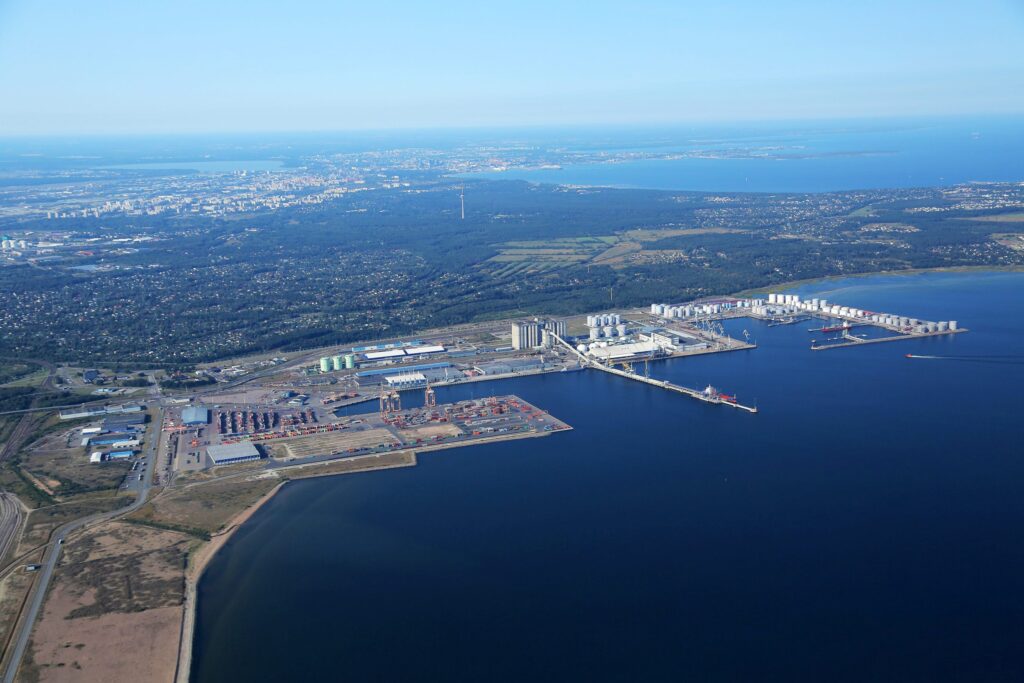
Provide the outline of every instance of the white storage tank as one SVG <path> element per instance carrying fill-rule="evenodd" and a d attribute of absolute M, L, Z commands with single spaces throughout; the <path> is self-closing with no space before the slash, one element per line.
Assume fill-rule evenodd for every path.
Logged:
<path fill-rule="evenodd" d="M 626 325 L 623 323 L 619 323 L 616 327 L 617 334 L 621 337 L 626 335 Z"/>
<path fill-rule="evenodd" d="M 604 336 L 610 338 L 614 336 L 615 332 L 615 328 L 610 325 L 606 325 L 603 329 Z"/>
<path fill-rule="evenodd" d="M 589 339 L 594 340 L 599 339 L 601 335 L 601 331 L 600 328 L 595 326 L 590 328 L 589 333 Z"/>
<path fill-rule="evenodd" d="M 957 321 L 949 321 L 949 330 L 956 330 L 958 329 L 958 325 Z"/>
<path fill-rule="evenodd" d="M 589 350 L 587 345 L 585 344 L 579 344 L 576 348 L 580 353 L 584 353 L 585 354 Z"/>
<path fill-rule="evenodd" d="M 949 329 L 948 322 L 946 321 L 939 321 L 937 324 L 937 330 L 940 331 L 946 331 Z"/>

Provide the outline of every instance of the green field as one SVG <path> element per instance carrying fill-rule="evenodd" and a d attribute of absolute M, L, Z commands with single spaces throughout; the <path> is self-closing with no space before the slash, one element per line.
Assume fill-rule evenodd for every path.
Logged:
<path fill-rule="evenodd" d="M 615 236 L 586 236 L 574 238 L 560 238 L 548 240 L 506 242 L 498 245 L 499 253 L 488 260 L 484 265 L 491 274 L 500 278 L 513 277 L 519 275 L 540 273 L 558 270 L 570 266 L 589 262 L 618 242 L 619 238 Z"/>
<path fill-rule="evenodd" d="M 9 383 L 13 386 L 19 384 L 34 374 L 38 374 L 38 366 L 31 364 L 14 362 L 16 363 L 0 363 L 0 385 L 6 385 Z M 44 372 L 43 377 L 46 377 Z"/>

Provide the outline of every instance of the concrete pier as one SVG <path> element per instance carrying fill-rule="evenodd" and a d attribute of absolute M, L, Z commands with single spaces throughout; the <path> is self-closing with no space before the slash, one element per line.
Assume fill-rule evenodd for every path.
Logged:
<path fill-rule="evenodd" d="M 710 387 L 702 391 L 679 385 L 663 380 L 654 379 L 640 374 L 608 366 L 584 355 L 563 339 L 552 333 L 552 337 L 578 357 L 586 366 L 616 375 L 678 393 L 680 393 L 704 402 L 722 405 L 752 413 L 758 413 L 758 408 L 740 404 L 732 400 L 725 399 Z"/>
<path fill-rule="evenodd" d="M 815 345 L 812 341 L 811 350 L 816 351 L 857 346 L 867 344 L 900 341 L 907 340 L 963 333 L 969 331 L 965 328 L 960 328 L 953 330 L 947 330 L 932 332 L 899 334 L 894 336 L 870 339 L 866 339 L 854 337 L 845 333 L 842 337 L 848 341 L 831 344 Z"/>

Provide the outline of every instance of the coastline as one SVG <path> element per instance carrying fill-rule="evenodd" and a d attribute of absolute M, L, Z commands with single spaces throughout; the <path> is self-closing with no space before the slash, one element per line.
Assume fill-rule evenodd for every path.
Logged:
<path fill-rule="evenodd" d="M 456 448 L 477 445 L 471 442 L 449 444 L 425 445 L 415 449 L 404 449 L 393 453 L 408 455 L 408 459 L 402 462 L 369 463 L 366 468 L 336 472 L 314 472 L 280 482 L 260 498 L 229 521 L 224 530 L 199 547 L 190 557 L 191 561 L 185 573 L 185 599 L 179 636 L 178 655 L 174 677 L 175 683 L 186 683 L 190 680 L 195 621 L 197 610 L 198 585 L 208 565 L 239 528 L 278 493 L 288 482 L 296 480 L 338 476 L 406 467 L 415 467 L 418 463 L 418 454 L 423 452 L 440 451 Z M 513 441 L 528 438 L 546 437 L 558 432 L 542 432 L 518 435 L 508 435 L 497 437 L 487 442 Z M 320 467 L 331 463 L 298 464 L 293 470 Z M 366 459 L 374 456 L 359 456 Z"/>
<path fill-rule="evenodd" d="M 834 281 L 881 276 L 906 276 L 930 273 L 970 273 L 993 272 L 1024 272 L 1024 266 L 943 266 L 932 268 L 920 268 L 893 270 L 888 270 L 825 276 L 789 281 L 773 285 L 746 289 L 732 294 L 737 297 L 749 297 L 770 292 L 780 292 L 794 289 L 803 285 Z"/>
<path fill-rule="evenodd" d="M 198 548 L 192 556 L 195 561 L 191 562 L 185 574 L 185 601 L 179 638 L 179 652 L 174 679 L 178 683 L 188 683 L 191 671 L 191 663 L 197 600 L 197 587 L 208 564 L 220 549 L 249 518 L 272 498 L 288 481 L 282 481 L 258 500 L 234 517 L 225 530 Z"/>

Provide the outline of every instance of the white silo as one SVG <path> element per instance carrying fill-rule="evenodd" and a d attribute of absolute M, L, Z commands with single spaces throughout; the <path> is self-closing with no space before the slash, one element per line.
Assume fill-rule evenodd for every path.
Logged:
<path fill-rule="evenodd" d="M 596 326 L 590 328 L 589 333 L 589 339 L 596 340 L 600 338 L 601 332 L 600 328 Z"/>
<path fill-rule="evenodd" d="M 948 326 L 949 330 L 956 330 L 958 329 L 958 325 L 957 321 L 949 321 Z"/>
<path fill-rule="evenodd" d="M 618 336 L 622 337 L 626 336 L 626 332 L 627 328 L 624 323 L 619 323 L 616 327 L 616 331 Z"/>
<path fill-rule="evenodd" d="M 615 328 L 610 325 L 606 325 L 603 329 L 603 333 L 605 337 L 610 338 L 614 336 L 615 332 Z"/>

